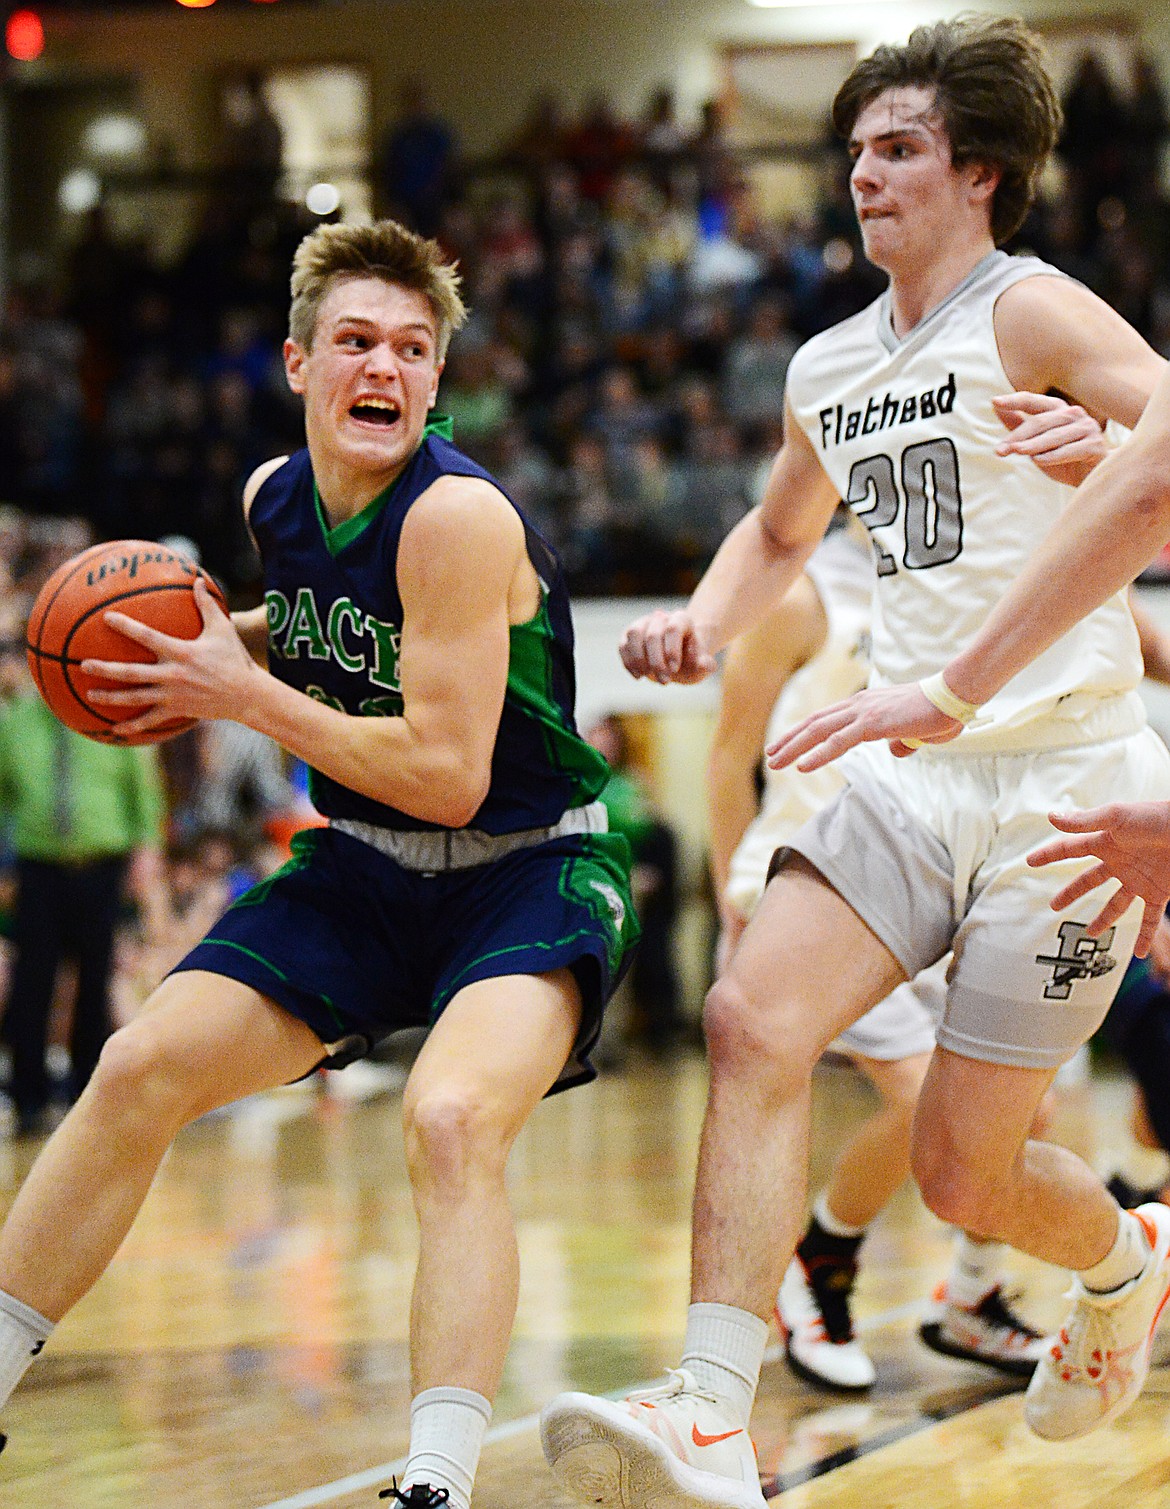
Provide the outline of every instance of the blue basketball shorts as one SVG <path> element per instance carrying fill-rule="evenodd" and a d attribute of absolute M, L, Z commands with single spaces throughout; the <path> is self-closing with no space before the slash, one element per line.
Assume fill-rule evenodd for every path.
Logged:
<path fill-rule="evenodd" d="M 1170 1148 L 1170 991 L 1150 972 L 1147 959 L 1133 959 L 1102 1028 L 1103 1039 L 1122 1057 L 1141 1089 L 1151 1125 L 1163 1148 Z"/>
<path fill-rule="evenodd" d="M 367 843 L 331 828 L 314 828 L 295 835 L 290 862 L 239 898 L 175 969 L 206 971 L 238 980 L 269 998 L 310 1027 L 326 1045 L 346 1044 L 333 1066 L 352 1061 L 398 1030 L 433 1025 L 451 998 L 471 983 L 502 976 L 542 974 L 564 967 L 572 970 L 582 997 L 582 1020 L 573 1053 L 553 1090 L 565 1089 L 596 1077 L 588 1056 L 599 1035 L 604 1007 L 629 964 L 639 929 L 629 888 L 629 848 L 621 834 L 566 835 L 469 869 L 433 873 L 408 870 Z"/>

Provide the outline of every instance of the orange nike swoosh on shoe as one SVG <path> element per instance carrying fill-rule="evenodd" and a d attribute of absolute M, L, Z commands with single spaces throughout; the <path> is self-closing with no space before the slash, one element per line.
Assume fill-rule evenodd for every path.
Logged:
<path fill-rule="evenodd" d="M 739 1428 L 725 1433 L 707 1436 L 698 1431 L 697 1423 L 692 1425 L 692 1438 L 695 1444 L 700 1447 L 707 1447 L 729 1439 L 743 1432 L 743 1428 Z"/>

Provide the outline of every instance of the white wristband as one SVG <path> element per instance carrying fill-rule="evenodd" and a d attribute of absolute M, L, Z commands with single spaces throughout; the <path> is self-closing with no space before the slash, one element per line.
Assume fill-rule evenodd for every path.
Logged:
<path fill-rule="evenodd" d="M 941 671 L 919 682 L 919 689 L 929 702 L 946 715 L 965 726 L 971 723 L 979 711 L 979 705 L 968 702 L 958 696 L 949 688 Z"/>

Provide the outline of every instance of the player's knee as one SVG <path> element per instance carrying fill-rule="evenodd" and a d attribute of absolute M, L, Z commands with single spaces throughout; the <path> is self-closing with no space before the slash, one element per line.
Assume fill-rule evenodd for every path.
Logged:
<path fill-rule="evenodd" d="M 473 1093 L 446 1088 L 424 1093 L 409 1104 L 404 1114 L 405 1141 L 408 1170 L 412 1183 L 458 1191 L 473 1177 L 486 1171 L 502 1171 L 507 1152 L 507 1139 Z"/>
<path fill-rule="evenodd" d="M 912 1150 L 912 1168 L 924 1202 L 931 1212 L 945 1222 L 974 1236 L 994 1236 L 998 1225 L 999 1191 L 994 1181 L 962 1163 L 954 1153 L 917 1146 Z"/>
<path fill-rule="evenodd" d="M 748 1074 L 756 1083 L 770 1081 L 781 1094 L 787 1084 L 805 1084 L 816 1054 L 809 1049 L 797 1013 L 789 1015 L 773 1002 L 765 1006 L 745 990 L 733 974 L 718 979 L 709 991 L 704 1006 L 703 1023 L 712 1074 Z"/>
<path fill-rule="evenodd" d="M 148 1017 L 138 1019 L 112 1034 L 103 1047 L 91 1080 L 91 1092 L 103 1109 L 119 1119 L 139 1118 L 161 1128 L 173 1124 L 176 1128 L 183 1123 L 185 1101 L 182 1080 L 168 1060 L 159 1035 Z"/>

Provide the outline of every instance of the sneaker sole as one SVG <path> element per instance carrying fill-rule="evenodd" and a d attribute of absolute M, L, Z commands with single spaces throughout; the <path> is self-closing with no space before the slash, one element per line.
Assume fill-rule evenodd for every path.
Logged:
<path fill-rule="evenodd" d="M 790 1342 L 786 1346 L 786 1360 L 793 1373 L 804 1381 L 823 1391 L 857 1395 L 866 1393 L 873 1388 L 876 1379 L 861 1383 L 853 1383 L 841 1382 L 822 1375 L 803 1362 L 793 1353 Z"/>
<path fill-rule="evenodd" d="M 931 1350 L 948 1357 L 989 1367 L 1006 1375 L 1026 1379 L 1031 1377 L 1039 1361 L 997 1357 L 970 1350 L 948 1340 L 942 1332 L 941 1324 L 937 1322 L 928 1322 L 921 1325 L 918 1333 L 921 1341 Z"/>
<path fill-rule="evenodd" d="M 758 1509 L 765 1503 L 761 1489 L 754 1493 L 742 1484 L 711 1474 L 711 1492 L 679 1484 L 672 1467 L 681 1465 L 665 1445 L 633 1428 L 626 1432 L 619 1421 L 584 1415 L 578 1406 L 552 1404 L 542 1414 L 540 1433 L 544 1454 L 551 1469 L 566 1488 L 581 1501 L 611 1509 Z"/>

